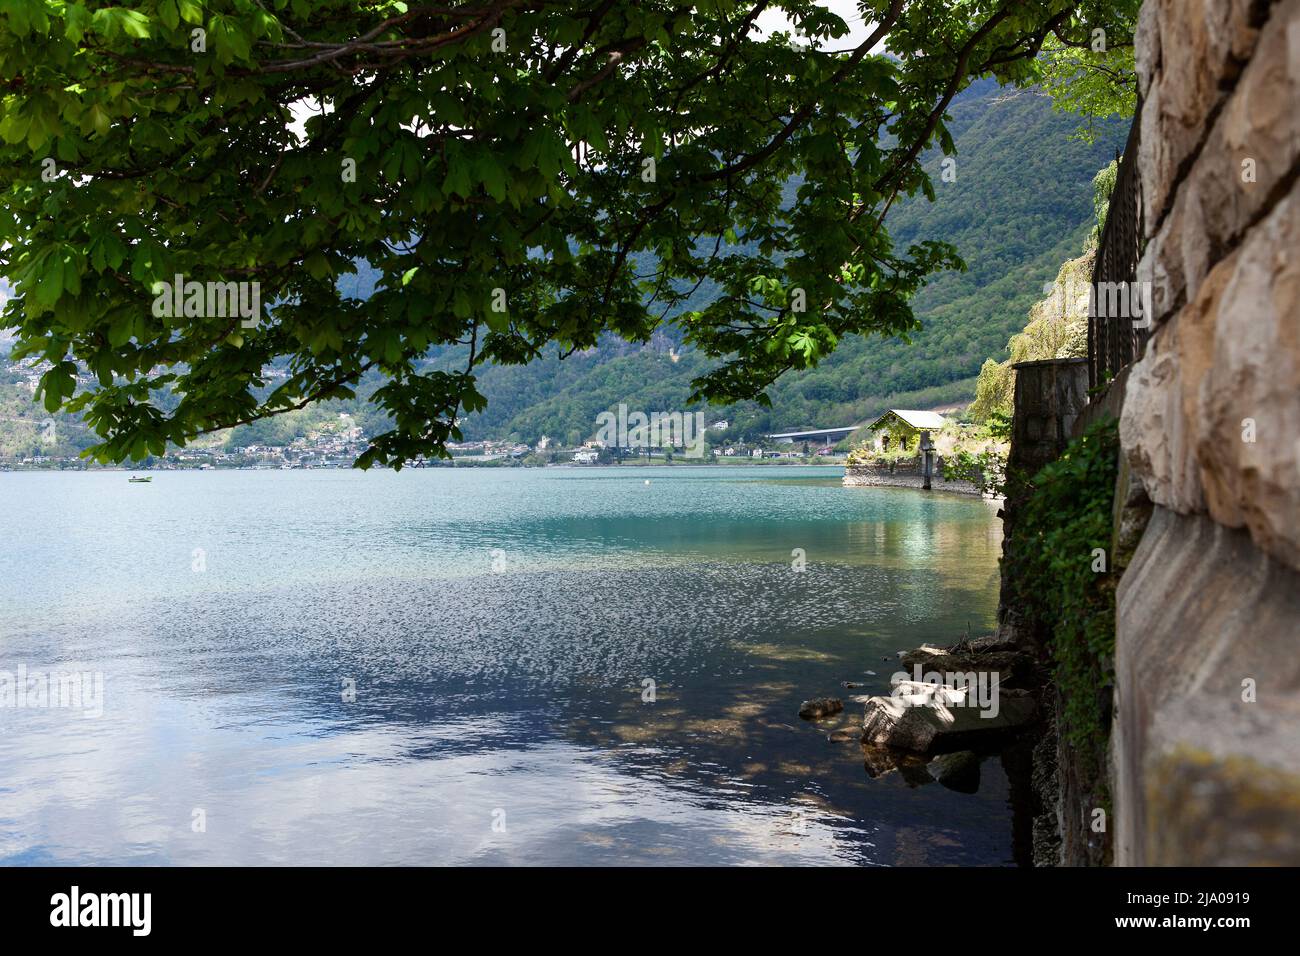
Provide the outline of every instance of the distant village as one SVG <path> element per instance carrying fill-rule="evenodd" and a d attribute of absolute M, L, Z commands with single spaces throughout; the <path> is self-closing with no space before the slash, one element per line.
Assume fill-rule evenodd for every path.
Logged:
<path fill-rule="evenodd" d="M 143 462 L 126 462 L 121 467 L 136 470 L 167 470 L 233 468 L 347 468 L 368 446 L 362 431 L 352 420 L 351 415 L 339 414 L 337 424 L 316 430 L 285 445 L 250 444 L 240 447 L 211 446 L 176 449 L 161 457 L 151 456 Z M 37 468 L 82 469 L 99 467 L 75 455 L 30 455 L 0 461 L 0 471 Z"/>
<path fill-rule="evenodd" d="M 731 426 L 727 420 L 717 420 L 705 428 L 704 442 L 691 453 L 680 447 L 620 447 L 595 438 L 571 447 L 544 435 L 534 445 L 510 440 L 485 440 L 447 444 L 451 459 L 414 460 L 407 467 L 490 466 L 593 466 L 626 463 L 790 461 L 820 459 L 842 461 L 845 456 L 833 447 L 855 429 L 847 428 L 791 432 L 734 439 L 722 437 Z M 140 462 L 127 462 L 119 467 L 128 470 L 294 469 L 348 468 L 367 449 L 368 438 L 351 414 L 343 412 L 285 444 L 240 444 L 222 436 Z M 74 453 L 56 453 L 58 424 L 42 417 L 42 409 L 35 405 L 18 420 L 23 428 L 35 429 L 36 444 L 30 453 L 0 458 L 0 470 L 85 470 L 103 467 Z M 48 363 L 35 364 L 5 363 L 6 381 L 33 396 Z M 89 373 L 78 373 L 83 385 L 91 385 Z M 44 445 L 51 447 L 49 455 L 37 450 Z"/>
<path fill-rule="evenodd" d="M 814 458 L 843 460 L 823 434 L 820 440 L 797 442 L 784 436 L 759 436 L 758 441 L 721 441 L 717 444 L 705 443 L 703 456 L 691 455 L 684 448 L 617 448 L 598 440 L 589 440 L 576 447 L 567 447 L 545 435 L 534 445 L 511 441 L 489 440 L 447 444 L 452 459 L 417 459 L 406 466 L 416 468 L 483 465 L 564 466 L 590 466 L 629 463 L 807 460 Z M 367 448 L 367 437 L 348 413 L 339 413 L 336 420 L 284 445 L 256 444 L 234 447 L 218 444 L 174 450 L 166 455 L 121 465 L 126 470 L 299 469 L 348 468 Z M 0 460 L 0 470 L 68 469 L 83 470 L 101 467 L 75 455 L 32 455 Z M 726 430 L 730 423 L 722 420 L 708 427 L 717 435 Z"/>

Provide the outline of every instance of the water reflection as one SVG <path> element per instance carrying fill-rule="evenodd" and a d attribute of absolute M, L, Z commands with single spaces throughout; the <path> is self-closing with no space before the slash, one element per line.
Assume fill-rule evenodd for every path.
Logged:
<path fill-rule="evenodd" d="M 449 471 L 379 475 L 288 473 L 161 474 L 144 499 L 118 475 L 0 475 L 16 529 L 0 555 L 0 668 L 88 667 L 106 674 L 105 717 L 90 721 L 66 712 L 0 709 L 0 859 L 10 863 L 1008 863 L 1011 827 L 1005 774 L 987 762 L 978 794 L 911 786 L 899 773 L 871 779 L 858 744 L 827 741 L 837 724 L 811 726 L 796 716 L 799 701 L 852 680 L 883 691 L 896 649 L 987 625 L 993 612 L 998 526 L 984 502 L 887 490 L 840 488 L 834 472 L 768 481 L 743 468 L 573 471 Z M 41 515 L 56 513 L 57 533 L 41 533 Z M 791 569 L 794 548 L 806 552 L 807 571 Z M 355 680 L 356 701 L 342 700 L 342 679 Z M 505 552 L 504 571 L 493 573 L 491 550 Z M 207 556 L 203 573 L 191 570 L 196 547 Z"/>

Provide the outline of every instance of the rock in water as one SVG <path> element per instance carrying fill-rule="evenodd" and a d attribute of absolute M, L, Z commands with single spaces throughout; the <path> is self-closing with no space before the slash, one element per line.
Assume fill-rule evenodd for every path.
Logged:
<path fill-rule="evenodd" d="M 813 719 L 833 715 L 843 710 L 843 704 L 841 700 L 836 698 L 820 698 L 805 701 L 801 704 L 799 715 L 806 719 Z"/>
<path fill-rule="evenodd" d="M 972 794 L 978 792 L 980 780 L 980 758 L 972 751 L 967 750 L 943 755 L 934 760 L 934 773 L 940 784 L 954 791 Z"/>
<path fill-rule="evenodd" d="M 914 788 L 935 782 L 924 758 L 883 747 L 865 747 L 864 752 L 864 765 L 867 775 L 874 779 L 896 772 L 900 775 L 909 788 Z"/>
<path fill-rule="evenodd" d="M 995 716 L 987 716 L 990 712 L 974 706 L 964 706 L 964 691 L 907 681 L 899 683 L 900 695 L 869 698 L 865 707 L 863 739 L 870 743 L 926 753 L 942 740 L 946 743 L 969 736 L 982 736 L 1019 727 L 1030 722 L 1034 717 L 1035 705 L 1033 698 L 1024 692 L 1002 690 L 998 697 L 998 709 Z"/>
<path fill-rule="evenodd" d="M 901 665 L 905 669 L 944 674 L 960 674 L 972 672 L 988 672 L 996 675 L 996 679 L 1004 688 L 1021 687 L 1033 682 L 1033 660 L 1028 655 L 1014 651 L 996 650 L 973 650 L 951 651 L 924 645 L 903 655 Z"/>

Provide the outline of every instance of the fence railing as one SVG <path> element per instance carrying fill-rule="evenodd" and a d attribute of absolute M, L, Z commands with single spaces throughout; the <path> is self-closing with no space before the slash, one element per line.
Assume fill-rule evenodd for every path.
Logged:
<path fill-rule="evenodd" d="M 1136 289 L 1136 270 L 1141 255 L 1144 231 L 1138 163 L 1141 105 L 1139 99 L 1109 202 L 1108 210 L 1095 258 L 1088 332 L 1089 387 L 1096 388 L 1139 358 L 1149 333 L 1150 315 L 1138 322 L 1123 304 L 1128 298 L 1102 295 L 1100 291 L 1110 288 Z"/>

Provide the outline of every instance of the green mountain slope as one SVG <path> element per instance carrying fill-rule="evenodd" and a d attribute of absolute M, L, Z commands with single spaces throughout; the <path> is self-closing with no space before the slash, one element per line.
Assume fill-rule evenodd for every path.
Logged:
<path fill-rule="evenodd" d="M 1078 125 L 1074 117 L 1053 112 L 1049 99 L 1032 91 L 1005 91 L 991 81 L 980 81 L 959 95 L 951 108 L 949 126 L 958 147 L 955 182 L 943 181 L 938 154 L 928 160 L 937 196 L 933 204 L 920 197 L 903 201 L 891 211 L 888 222 L 897 247 L 927 238 L 953 242 L 966 260 L 969 270 L 936 275 L 913 303 L 924 328 L 910 340 L 850 337 L 819 367 L 786 376 L 771 389 L 772 408 L 750 404 L 708 411 L 709 422 L 726 417 L 732 424 L 730 435 L 860 422 L 887 407 L 924 407 L 970 401 L 979 367 L 987 357 L 1006 358 L 1006 344 L 1063 261 L 1077 254 L 1092 217 L 1092 178 L 1123 142 L 1127 124 L 1104 124 L 1093 146 L 1069 137 Z M 567 443 L 592 436 L 597 414 L 622 402 L 637 411 L 687 410 L 691 379 L 709 368 L 709 359 L 681 346 L 679 331 L 669 325 L 644 346 L 615 340 L 562 361 L 550 354 L 526 366 L 486 368 L 478 376 L 488 409 L 461 422 L 466 439 L 513 438 L 533 442 L 544 433 Z M 363 401 L 378 381 L 362 381 L 357 401 L 335 403 L 235 430 L 234 444 L 283 443 L 304 433 L 319 419 L 345 409 L 369 432 L 379 429 L 380 412 Z M 12 374 L 0 376 L 0 455 L 51 453 L 36 431 L 45 411 L 30 402 L 30 391 Z M 67 419 L 60 423 L 58 452 L 75 451 L 94 440 L 79 423 Z M 364 297 L 372 290 L 375 274 L 365 267 L 343 281 L 346 290 Z M 453 367 L 463 358 L 458 348 L 432 355 L 433 366 Z M 700 289 L 691 306 L 702 306 L 711 290 Z"/>
<path fill-rule="evenodd" d="M 735 433 L 853 423 L 896 403 L 928 405 L 970 400 L 980 365 L 986 357 L 1005 357 L 1005 344 L 1063 260 L 1076 253 L 1092 220 L 1091 179 L 1121 145 L 1126 128 L 1112 123 L 1092 146 L 1070 138 L 1078 123 L 1073 117 L 1053 112 L 1048 98 L 1031 91 L 1009 92 L 983 80 L 962 93 L 952 105 L 950 126 L 958 147 L 955 182 L 941 181 L 938 155 L 928 160 L 937 195 L 933 204 L 920 197 L 903 202 L 890 213 L 889 226 L 899 247 L 926 238 L 954 242 L 967 262 L 968 272 L 940 274 L 918 295 L 914 306 L 925 327 L 910 341 L 850 338 L 820 367 L 786 376 L 771 389 L 772 408 L 748 405 L 710 411 L 710 418 L 728 418 Z M 480 378 L 489 409 L 462 424 L 467 436 L 536 438 L 543 433 L 565 440 L 573 433 L 590 436 L 597 413 L 620 402 L 644 411 L 685 409 L 690 379 L 709 366 L 706 359 L 689 350 L 680 351 L 670 330 L 645 348 L 619 343 L 561 362 L 551 357 L 525 367 L 488 369 Z"/>

